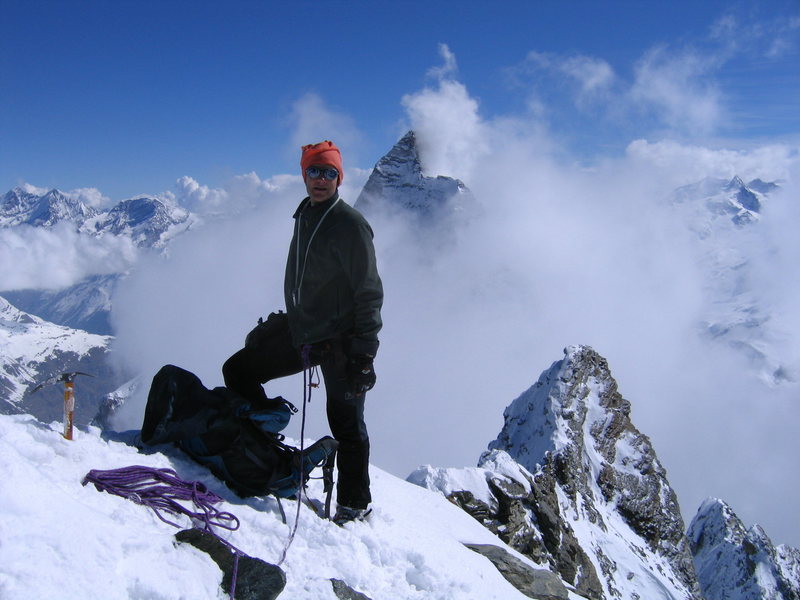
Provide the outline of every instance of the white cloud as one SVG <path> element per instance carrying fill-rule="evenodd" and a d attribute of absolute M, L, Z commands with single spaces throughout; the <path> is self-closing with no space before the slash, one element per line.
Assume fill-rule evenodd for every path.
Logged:
<path fill-rule="evenodd" d="M 607 89 L 614 83 L 615 77 L 613 69 L 606 61 L 592 57 L 580 56 L 566 58 L 561 65 L 562 71 L 569 75 L 579 83 L 582 94 L 592 94 Z"/>
<path fill-rule="evenodd" d="M 137 260 L 137 249 L 128 239 L 106 236 L 99 238 L 77 233 L 70 224 L 61 223 L 50 229 L 24 226 L 0 230 L 0 289 L 6 290 L 25 289 L 58 289 L 72 285 L 90 275 L 115 273 L 127 270 Z"/>
<path fill-rule="evenodd" d="M 702 146 L 685 144 L 670 140 L 655 142 L 639 139 L 630 143 L 626 151 L 627 156 L 635 162 L 648 164 L 671 176 L 675 185 L 681 185 L 709 177 L 733 178 L 736 174 L 746 181 L 758 178 L 768 181 L 787 180 L 800 162 L 800 154 L 798 148 L 783 144 L 767 145 L 746 150 L 714 149 Z"/>
<path fill-rule="evenodd" d="M 719 45 L 719 53 L 725 53 L 726 58 L 744 54 L 771 59 L 779 59 L 797 50 L 798 38 L 797 31 L 800 27 L 800 16 L 796 15 L 770 15 L 765 19 L 754 19 L 737 13 L 733 8 L 712 24 L 709 31 L 709 40 Z"/>
<path fill-rule="evenodd" d="M 630 91 L 630 99 L 645 110 L 653 110 L 658 119 L 673 130 L 683 133 L 699 134 L 710 133 L 718 126 L 723 116 L 720 92 L 711 75 L 717 64 L 715 59 L 689 51 L 675 54 L 662 46 L 651 50 L 636 64 L 635 78 Z"/>
<path fill-rule="evenodd" d="M 24 183 L 19 186 L 22 190 L 28 193 L 40 196 L 45 195 L 50 189 L 38 187 L 28 183 Z"/>
<path fill-rule="evenodd" d="M 484 140 L 486 136 L 479 114 L 479 103 L 468 94 L 463 84 L 448 77 L 441 77 L 434 88 L 425 88 L 418 92 L 404 96 L 402 102 L 409 118 L 409 127 L 415 131 L 424 171 L 430 176 L 446 174 L 467 180 L 475 165 L 486 151 Z M 449 50 L 444 47 L 443 54 L 445 65 L 440 73 L 450 73 L 451 69 L 447 63 L 450 58 Z"/>
<path fill-rule="evenodd" d="M 111 199 L 103 195 L 97 188 L 80 188 L 65 192 L 65 195 L 81 202 L 90 207 L 101 210 L 106 209 L 113 203 Z"/>
<path fill-rule="evenodd" d="M 436 79 L 440 81 L 447 79 L 451 79 L 457 76 L 458 69 L 455 56 L 447 44 L 439 44 L 439 53 L 443 63 L 442 65 L 433 67 L 428 70 L 428 76 Z"/>
<path fill-rule="evenodd" d="M 216 213 L 227 209 L 229 195 L 225 190 L 219 189 L 212 189 L 205 185 L 201 185 L 195 180 L 188 176 L 183 176 L 176 181 L 175 190 L 171 197 L 179 204 L 187 208 L 193 212 L 203 214 L 212 213 Z"/>
<path fill-rule="evenodd" d="M 542 71 L 557 77 L 567 76 L 567 80 L 563 82 L 575 90 L 575 102 L 578 107 L 599 98 L 605 98 L 611 91 L 617 82 L 617 77 L 612 66 L 605 60 L 595 57 L 583 55 L 562 55 L 532 51 L 527 56 L 522 67 L 518 68 L 517 72 L 527 71 L 531 72 Z"/>
<path fill-rule="evenodd" d="M 289 122 L 291 128 L 290 143 L 286 151 L 288 156 L 297 157 L 297 173 L 300 174 L 299 159 L 300 148 L 304 145 L 331 139 L 341 150 L 343 157 L 343 165 L 346 170 L 351 164 L 357 164 L 357 149 L 361 142 L 362 136 L 352 117 L 327 105 L 321 96 L 309 92 L 300 98 L 293 104 Z"/>

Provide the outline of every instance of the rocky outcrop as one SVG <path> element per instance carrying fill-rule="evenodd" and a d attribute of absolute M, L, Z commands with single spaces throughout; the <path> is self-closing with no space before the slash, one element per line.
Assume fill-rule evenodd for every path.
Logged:
<path fill-rule="evenodd" d="M 372 600 L 367 596 L 354 590 L 343 581 L 335 578 L 331 580 L 334 593 L 339 600 Z"/>
<path fill-rule="evenodd" d="M 464 544 L 469 548 L 489 559 L 503 576 L 517 589 L 526 596 L 535 600 L 568 600 L 569 592 L 558 577 L 549 570 L 532 568 L 506 550 L 498 546 L 486 544 Z"/>
<path fill-rule="evenodd" d="M 643 599 L 657 597 L 700 600 L 701 595 L 677 500 L 648 438 L 636 429 L 630 419 L 630 403 L 621 396 L 605 359 L 585 345 L 566 348 L 564 359 L 553 364 L 532 387 L 515 400 L 504 412 L 505 423 L 498 437 L 481 457 L 477 470 L 420 468 L 408 480 L 443 493 L 501 537 L 509 546 L 556 573 L 581 596 L 594 599 Z"/>
<path fill-rule="evenodd" d="M 280 567 L 255 557 L 249 556 L 233 548 L 210 531 L 193 528 L 179 531 L 175 536 L 176 540 L 183 544 L 188 544 L 207 554 L 217 565 L 223 573 L 221 588 L 236 600 L 275 600 L 286 586 L 286 574 Z"/>
<path fill-rule="evenodd" d="M 758 525 L 748 529 L 726 503 L 717 499 L 708 499 L 703 503 L 689 528 L 688 535 L 694 555 L 698 577 L 706 600 L 800 600 L 800 551 L 785 545 L 775 547 L 766 534 Z"/>

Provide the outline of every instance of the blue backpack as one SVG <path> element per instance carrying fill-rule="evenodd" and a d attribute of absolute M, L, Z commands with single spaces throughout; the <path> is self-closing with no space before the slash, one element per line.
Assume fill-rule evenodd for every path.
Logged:
<path fill-rule="evenodd" d="M 241 497 L 272 495 L 282 499 L 296 496 L 314 468 L 323 466 L 326 492 L 329 497 L 332 487 L 332 469 L 338 443 L 330 437 L 323 438 L 301 453 L 298 449 L 284 443 L 284 437 L 281 433 L 298 409 L 280 396 L 257 405 L 223 386 L 208 390 L 194 373 L 173 365 L 166 365 L 155 375 L 149 392 L 141 434 L 142 442 L 148 445 L 174 443 L 195 461 L 205 466 Z"/>

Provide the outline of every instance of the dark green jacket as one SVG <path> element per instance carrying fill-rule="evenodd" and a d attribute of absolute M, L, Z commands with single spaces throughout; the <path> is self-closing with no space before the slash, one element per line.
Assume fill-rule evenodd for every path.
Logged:
<path fill-rule="evenodd" d="M 351 339 L 350 350 L 351 354 L 376 354 L 378 346 L 378 333 L 382 325 L 380 312 L 383 300 L 382 283 L 377 270 L 372 229 L 360 213 L 340 199 L 338 193 L 326 201 L 315 206 L 305 197 L 294 214 L 295 226 L 286 266 L 284 289 L 288 317 L 294 345 L 298 347 L 343 335 Z"/>

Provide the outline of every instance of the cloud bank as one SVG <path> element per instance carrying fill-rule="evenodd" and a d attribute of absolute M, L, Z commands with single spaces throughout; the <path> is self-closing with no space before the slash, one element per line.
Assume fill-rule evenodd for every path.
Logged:
<path fill-rule="evenodd" d="M 70 286 L 91 275 L 124 272 L 137 261 L 138 251 L 129 239 L 110 236 L 98 238 L 77 233 L 72 226 L 66 223 L 62 223 L 50 229 L 26 226 L 0 230 L 0 290 L 39 289 L 57 289 Z"/>
<path fill-rule="evenodd" d="M 800 531 L 793 516 L 800 485 L 792 476 L 800 450 L 795 385 L 769 389 L 756 377 L 741 354 L 697 334 L 707 299 L 697 240 L 664 198 L 675 187 L 708 176 L 798 180 L 798 148 L 776 145 L 746 150 L 722 150 L 663 138 L 648 142 L 649 129 L 632 140 L 625 155 L 598 160 L 588 169 L 568 153 L 539 113 L 484 116 L 479 102 L 456 77 L 455 57 L 443 46 L 443 67 L 432 71 L 434 84 L 402 98 L 409 126 L 416 130 L 426 172 L 462 178 L 478 199 L 481 208 L 462 228 L 424 242 L 402 222 L 377 215 L 372 220 L 386 294 L 377 386 L 369 395 L 367 418 L 373 440 L 373 463 L 402 476 L 424 462 L 446 467 L 472 465 L 502 427 L 502 410 L 572 344 L 589 344 L 608 359 L 624 396 L 632 402 L 633 422 L 650 437 L 678 493 L 687 521 L 706 496 L 724 497 L 746 521 L 762 523 L 776 542 L 800 543 Z M 183 191 L 200 205 L 251 206 L 251 210 L 226 219 L 213 220 L 175 242 L 168 257 L 143 262 L 119 289 L 114 305 L 119 353 L 150 377 L 163 364 L 174 363 L 196 372 L 209 388 L 221 384 L 221 365 L 240 345 L 257 318 L 282 307 L 282 279 L 293 211 L 304 193 L 296 175 L 266 181 L 251 173 L 235 180 L 225 191 L 211 194 L 195 181 L 183 181 Z M 797 264 L 797 246 L 788 219 L 795 219 L 797 188 L 790 182 L 765 212 L 765 226 L 752 234 L 765 243 L 755 259 L 762 302 L 779 315 L 787 361 L 797 358 L 798 290 L 794 279 L 780 273 Z M 714 84 L 689 86 L 669 101 L 651 99 L 642 86 L 649 78 L 669 91 L 671 82 L 697 80 L 710 68 L 658 50 L 642 58 L 630 94 L 658 114 L 659 128 L 694 119 L 715 127 L 719 97 Z M 600 59 L 547 57 L 575 87 L 576 101 L 586 103 L 588 94 L 611 93 L 618 84 L 616 76 Z M 355 128 L 351 119 L 340 121 L 318 96 L 300 100 L 293 144 L 310 136 L 334 138 Z M 321 391 L 308 409 L 307 435 L 319 438 L 327 432 Z M 302 379 L 294 376 L 269 385 L 267 392 L 300 401 Z M 364 182 L 363 173 L 346 179 L 342 195 L 352 203 Z M 144 401 L 141 393 L 127 417 L 138 426 Z M 299 435 L 299 418 L 286 433 Z M 319 131 L 333 123 L 347 130 Z"/>

